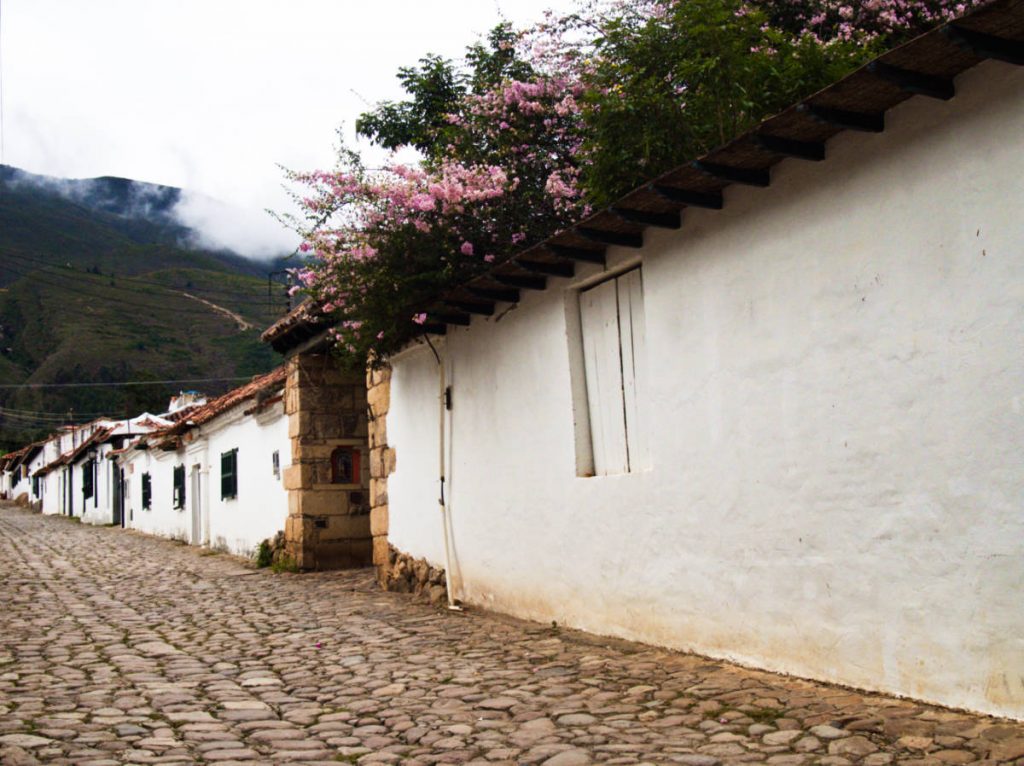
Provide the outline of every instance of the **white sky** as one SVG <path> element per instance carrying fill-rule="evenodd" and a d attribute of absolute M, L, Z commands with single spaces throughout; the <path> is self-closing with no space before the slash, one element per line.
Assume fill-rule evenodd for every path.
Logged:
<path fill-rule="evenodd" d="M 261 212 L 267 207 L 282 211 L 287 205 L 278 164 L 298 170 L 332 165 L 337 128 L 344 123 L 346 140 L 353 145 L 355 117 L 378 100 L 401 98 L 394 72 L 430 51 L 455 58 L 503 17 L 522 25 L 541 18 L 544 9 L 568 10 L 573 0 L 95 0 L 0 0 L 4 163 L 37 173 L 68 177 L 114 175 L 176 186 L 246 209 L 246 216 L 227 216 L 220 208 L 192 201 L 193 220 L 205 220 L 212 237 L 252 250 L 263 244 L 291 247 L 295 241 Z"/>

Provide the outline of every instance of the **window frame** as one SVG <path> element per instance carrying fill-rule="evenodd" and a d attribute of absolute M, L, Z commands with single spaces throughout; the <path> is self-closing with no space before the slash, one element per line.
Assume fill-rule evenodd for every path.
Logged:
<path fill-rule="evenodd" d="M 84 462 L 81 467 L 82 475 L 82 491 L 84 500 L 93 498 L 95 491 L 95 460 L 89 459 Z"/>
<path fill-rule="evenodd" d="M 235 448 L 221 453 L 221 501 L 226 500 L 237 499 L 238 493 L 238 448 Z M 226 470 L 226 466 L 230 466 L 230 470 Z"/>
<path fill-rule="evenodd" d="M 140 477 L 141 481 L 141 502 L 143 510 L 152 510 L 152 480 L 151 473 L 147 471 L 142 473 Z"/>
<path fill-rule="evenodd" d="M 186 477 L 186 471 L 184 463 L 173 467 L 173 478 L 172 507 L 176 510 L 184 510 L 186 501 L 186 489 L 185 485 Z"/>
<path fill-rule="evenodd" d="M 566 306 L 577 459 L 577 477 L 624 475 L 648 469 L 650 459 L 642 397 L 647 364 L 643 279 L 642 264 L 634 262 L 626 267 L 579 285 L 568 292 Z"/>

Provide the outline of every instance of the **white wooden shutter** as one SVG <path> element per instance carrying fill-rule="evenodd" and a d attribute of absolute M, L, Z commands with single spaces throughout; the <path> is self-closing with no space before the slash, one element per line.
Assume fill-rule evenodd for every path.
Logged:
<path fill-rule="evenodd" d="M 645 426 L 641 418 L 643 395 L 641 387 L 643 379 L 642 371 L 646 361 L 642 279 L 640 270 L 636 269 L 625 274 L 616 280 L 618 295 L 620 342 L 622 362 L 623 397 L 628 465 L 628 470 L 634 471 L 648 465 L 648 449 Z"/>
<path fill-rule="evenodd" d="M 602 475 L 628 472 L 629 467 L 626 443 L 626 425 L 623 406 L 623 386 L 617 281 L 610 280 L 580 294 L 580 305 L 585 371 L 595 474 Z"/>

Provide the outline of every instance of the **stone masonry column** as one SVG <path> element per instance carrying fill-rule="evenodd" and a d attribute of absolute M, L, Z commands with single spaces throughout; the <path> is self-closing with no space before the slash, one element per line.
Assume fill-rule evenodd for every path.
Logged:
<path fill-rule="evenodd" d="M 300 570 L 311 570 L 364 567 L 372 562 L 369 492 L 370 462 L 367 445 L 367 401 L 363 375 L 345 372 L 331 354 L 301 353 L 288 359 L 284 401 L 291 443 L 291 465 L 285 468 L 283 478 L 289 499 L 289 512 L 285 528 L 285 553 Z M 339 448 L 350 451 L 353 470 L 358 462 L 358 473 L 347 483 L 335 483 L 331 455 Z"/>
<path fill-rule="evenodd" d="M 387 488 L 387 476 L 395 469 L 395 450 L 388 447 L 386 418 L 390 405 L 390 392 L 391 370 L 388 365 L 376 369 L 370 368 L 367 373 L 366 382 L 369 421 L 368 425 L 370 457 L 370 527 L 373 538 L 373 562 L 381 585 L 386 586 L 388 573 L 391 562 L 388 539 L 389 516 Z"/>
<path fill-rule="evenodd" d="M 412 593 L 419 599 L 437 605 L 444 603 L 447 599 L 444 570 L 433 566 L 425 560 L 398 550 L 389 543 L 389 510 L 387 489 L 388 477 L 396 468 L 396 449 L 388 445 L 386 421 L 390 409 L 391 367 L 368 370 L 366 381 L 369 423 L 370 473 L 370 526 L 373 537 L 373 562 L 379 583 L 385 590 Z"/>

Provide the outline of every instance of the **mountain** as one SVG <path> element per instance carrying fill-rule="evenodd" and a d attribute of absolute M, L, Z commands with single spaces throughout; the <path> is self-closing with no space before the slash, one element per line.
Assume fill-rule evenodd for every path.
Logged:
<path fill-rule="evenodd" d="M 283 285 L 268 282 L 268 274 L 296 264 L 279 258 L 262 262 L 225 250 L 200 249 L 198 235 L 174 216 L 183 190 L 115 177 L 73 180 L 39 176 L 0 164 L 0 450 L 12 448 L 46 434 L 67 420 L 82 421 L 101 414 L 116 415 L 166 409 L 167 399 L 181 388 L 197 388 L 214 395 L 240 383 L 229 380 L 177 385 L 146 381 L 244 377 L 269 371 L 280 359 L 259 341 L 260 331 L 288 307 Z M 89 387 L 68 384 L 126 381 L 145 385 Z M 28 388 L 27 384 L 65 384 L 60 387 Z"/>

